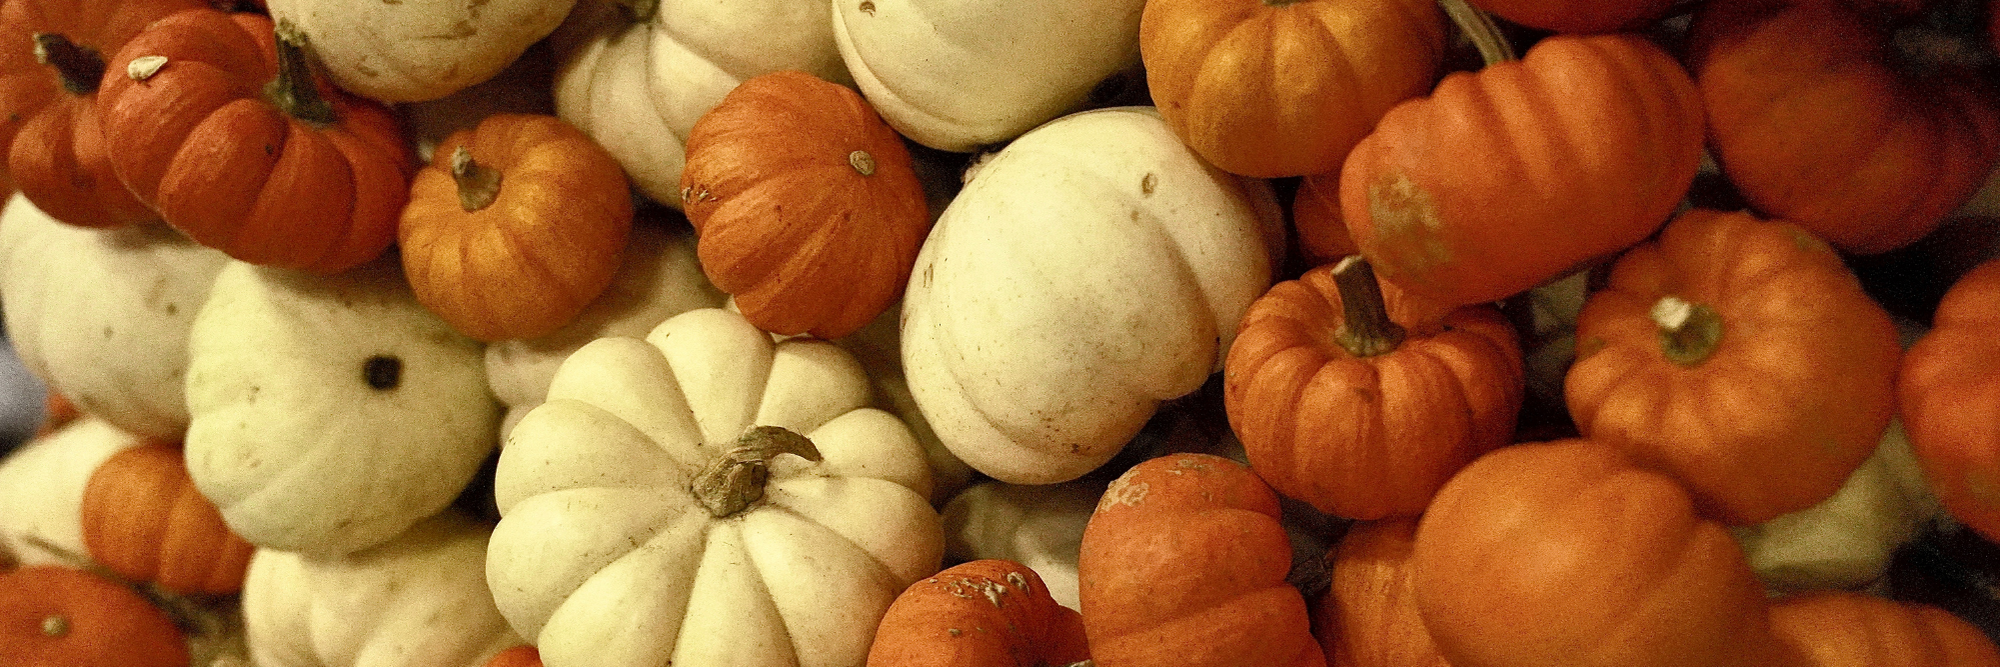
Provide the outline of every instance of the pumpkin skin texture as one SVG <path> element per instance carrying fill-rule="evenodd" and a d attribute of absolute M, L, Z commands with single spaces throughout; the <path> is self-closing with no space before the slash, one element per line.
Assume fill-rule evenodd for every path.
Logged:
<path fill-rule="evenodd" d="M 188 667 L 191 658 L 182 634 L 167 614 L 124 585 L 75 568 L 51 565 L 26 566 L 0 574 L 0 655 L 6 655 L 9 664 L 27 667 L 52 667 L 72 665 L 116 665 L 134 667 Z"/>
<path fill-rule="evenodd" d="M 82 527 L 82 501 L 94 472 L 118 452 L 148 444 L 148 440 L 120 429 L 98 418 L 85 416 L 52 433 L 35 438 L 0 461 L 0 553 L 10 553 L 24 565 L 72 565 L 76 555 L 89 553 Z M 42 544 L 55 546 L 55 550 L 44 548 Z"/>
<path fill-rule="evenodd" d="M 1011 484 L 1049 484 L 1074 479 L 1106 462 L 1134 437 L 1163 401 L 1194 392 L 1220 365 L 1244 311 L 1270 285 L 1271 267 L 1283 248 L 1282 214 L 1267 186 L 1215 170 L 1184 146 L 1150 107 L 1087 111 L 1062 118 L 1023 135 L 982 165 L 937 221 L 919 253 L 902 306 L 902 358 L 911 394 L 946 447 L 976 470 Z"/>
<path fill-rule="evenodd" d="M 1521 60 L 1499 63 L 1478 72 L 1448 74 L 1428 97 L 1407 100 L 1391 110 L 1349 155 L 1338 178 L 1342 216 L 1355 243 L 1384 280 L 1442 303 L 1457 305 L 1497 300 L 1526 290 L 1642 240 L 1664 224 L 1690 186 L 1701 160 L 1703 129 L 1702 103 L 1690 77 L 1664 50 L 1635 35 L 1555 36 L 1536 43 Z"/>
<path fill-rule="evenodd" d="M 951 567 L 916 583 L 899 595 L 884 615 L 868 657 L 867 667 L 1035 667 L 1073 664 L 1090 658 L 1080 614 L 1055 602 L 1035 571 L 1021 564 L 1002 560 L 977 560 Z"/>
<path fill-rule="evenodd" d="M 533 338 L 548 334 L 571 321 L 609 285 L 620 264 L 635 213 L 627 183 L 616 161 L 581 132 L 553 115 L 497 114 L 486 117 L 474 130 L 452 134 L 437 146 L 432 161 L 413 178 L 409 203 L 402 211 L 398 237 L 405 273 L 418 300 L 461 333 L 480 341 Z"/>
<path fill-rule="evenodd" d="M 1633 466 L 1610 447 L 1584 439 L 1508 446 L 1479 458 L 1446 484 L 1420 522 L 1413 551 L 1418 609 L 1442 655 L 1455 667 L 1518 665 L 1702 665 L 1778 665 L 1766 623 L 1764 592 L 1725 526 L 1698 516 L 1686 491 L 1670 477 Z"/>
<path fill-rule="evenodd" d="M 165 589 L 183 594 L 224 595 L 240 591 L 254 547 L 230 531 L 216 507 L 196 489 L 187 472 L 184 455 L 177 443 L 154 442 L 117 452 L 93 473 L 84 491 L 81 510 L 83 537 L 91 558 L 129 580 L 154 583 Z"/>
<path fill-rule="evenodd" d="M 516 424 L 498 460 L 494 495 L 502 517 L 491 538 L 487 580 L 499 609 L 551 667 L 662 665 L 858 665 L 864 662 L 879 620 L 899 592 L 940 569 L 943 536 L 936 512 L 928 505 L 929 473 L 921 447 L 891 414 L 868 406 L 871 386 L 858 363 L 830 343 L 802 337 L 775 341 L 736 312 L 700 308 L 669 318 L 644 338 L 600 338 L 568 356 L 549 388 L 548 399 Z M 779 455 L 763 448 L 788 442 L 794 447 Z"/>
<path fill-rule="evenodd" d="M 1531 27 L 1563 33 L 1601 33 L 1634 29 L 1665 15 L 1675 0 L 1468 0 L 1469 4 L 1512 22 Z"/>
<path fill-rule="evenodd" d="M 1679 216 L 1654 240 L 1629 250 L 1612 268 L 1605 288 L 1590 295 L 1577 321 L 1577 357 L 1565 378 L 1565 401 L 1582 435 L 1614 444 L 1642 465 L 1661 469 L 1686 482 L 1704 512 L 1731 525 L 1748 525 L 1812 506 L 1832 495 L 1875 448 L 1895 409 L 1894 384 L 1901 353 L 1894 325 L 1829 245 L 1792 224 L 1698 209 Z M 1688 315 L 1683 326 L 1668 327 L 1678 314 Z"/>
<path fill-rule="evenodd" d="M 1523 360 L 1514 328 L 1495 307 L 1484 305 L 1445 309 L 1391 287 L 1366 295 L 1373 278 L 1356 257 L 1338 264 L 1323 265 L 1273 287 L 1245 315 L 1224 367 L 1225 409 L 1252 467 L 1281 494 L 1307 502 L 1324 513 L 1366 520 L 1421 514 L 1438 487 L 1460 468 L 1487 451 L 1511 443 L 1524 392 Z M 1339 278 L 1342 269 L 1360 271 Z"/>
<path fill-rule="evenodd" d="M 796 70 L 758 76 L 742 83 L 697 122 L 687 137 L 687 166 L 681 176 L 682 206 L 700 236 L 699 249 L 704 271 L 719 288 L 733 296 L 737 309 L 761 329 L 783 335 L 809 334 L 825 339 L 842 338 L 864 327 L 903 294 L 918 248 L 931 224 L 925 193 L 900 136 L 853 90 Z"/>
<path fill-rule="evenodd" d="M 1149 0 L 1141 19 L 1139 43 L 1152 99 L 1175 133 L 1208 161 L 1231 173 L 1267 178 L 1338 171 L 1348 152 L 1394 104 L 1429 91 L 1443 59 L 1446 31 L 1444 15 L 1433 0 L 1350 2 L 1334 0 L 1265 1 Z"/>
<path fill-rule="evenodd" d="M 395 239 L 398 216 L 407 200 L 414 159 L 392 110 L 354 97 L 307 73 L 302 59 L 288 81 L 302 91 L 314 91 L 327 106 L 326 116 L 306 121 L 262 95 L 266 83 L 276 80 L 281 69 L 272 21 L 261 15 L 196 9 L 161 19 L 130 41 L 111 59 L 100 93 L 106 135 L 121 148 L 112 156 L 117 175 L 141 201 L 153 205 L 167 222 L 197 241 L 245 262 L 333 274 L 379 256 Z M 141 82 L 126 74 L 134 58 L 167 57 L 166 64 Z"/>
<path fill-rule="evenodd" d="M 1412 556 L 1418 522 L 1413 518 L 1355 523 L 1327 556 L 1332 587 L 1312 604 L 1313 632 L 1324 650 L 1329 667 L 1449 667 L 1430 638 L 1417 607 Z"/>
<path fill-rule="evenodd" d="M 1988 539 L 2000 539 L 2000 427 L 2000 381 L 1996 381 L 1995 369 L 2000 367 L 2000 344 L 1994 340 L 1995 325 L 2000 325 L 2000 258 L 1980 264 L 1954 282 L 1935 311 L 1932 328 L 1910 348 L 1903 359 L 1896 386 L 1898 404 L 1917 459 L 1931 488 L 1938 494 L 1948 512 Z"/>
<path fill-rule="evenodd" d="M 1279 497 L 1246 466 L 1226 458 L 1203 454 L 1177 454 L 1148 460 L 1130 469 L 1110 484 L 1084 533 L 1079 562 L 1083 622 L 1094 662 L 1105 667 L 1146 666 L 1216 667 L 1249 665 L 1324 666 L 1323 650 L 1310 634 L 1305 599 L 1285 579 L 1292 562 L 1291 542 L 1279 523 Z"/>
<path fill-rule="evenodd" d="M 141 2 L 90 0 L 10 0 L 0 6 L 0 90 L 0 148 L 12 185 L 52 216 L 69 224 L 91 227 L 111 227 L 157 220 L 158 216 L 126 190 L 113 171 L 109 154 L 114 143 L 105 136 L 97 103 L 101 72 L 93 71 L 150 22 L 181 10 L 207 6 L 200 0 L 148 0 Z M 37 57 L 36 34 L 59 35 L 90 53 L 71 69 L 57 47 L 44 48 L 49 64 Z"/>
<path fill-rule="evenodd" d="M 1847 3 L 1830 0 L 1756 0 L 1703 5 L 1690 29 L 1688 61 L 1707 103 L 1709 142 L 1724 173 L 1756 210 L 1769 217 L 1793 221 L 1847 252 L 1874 255 L 1906 245 L 1936 229 L 1946 214 L 1972 197 L 2000 158 L 2000 108 L 1992 88 L 1977 77 L 1947 69 L 1926 77 L 1906 76 L 1892 69 L 1887 24 Z"/>
<path fill-rule="evenodd" d="M 520 57 L 529 46 L 555 29 L 570 12 L 576 0 L 492 0 L 476 5 L 438 0 L 420 0 L 389 3 L 364 0 L 278 0 L 268 8 L 271 16 L 294 21 L 314 44 L 314 52 L 329 77 L 343 90 L 384 102 L 409 102 L 433 100 L 489 79 Z"/>
<path fill-rule="evenodd" d="M 331 277 L 233 262 L 223 269 L 191 332 L 187 392 L 192 418 L 184 444 L 188 470 L 198 489 L 215 503 L 234 532 L 261 548 L 335 556 L 385 542 L 445 508 L 465 487 L 496 444 L 500 410 L 487 388 L 479 344 L 456 333 L 416 301 L 392 258 L 384 258 Z"/>
<path fill-rule="evenodd" d="M 1847 591 L 1816 591 L 1782 598 L 1771 603 L 1769 613 L 1772 633 L 1801 656 L 1800 667 L 1974 667 L 2000 664 L 2000 650 L 1978 627 L 1942 609 L 1928 605 L 1895 601 Z"/>

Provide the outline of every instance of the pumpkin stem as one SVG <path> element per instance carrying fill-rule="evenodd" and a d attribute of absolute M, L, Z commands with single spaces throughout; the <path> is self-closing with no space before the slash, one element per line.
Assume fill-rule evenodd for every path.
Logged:
<path fill-rule="evenodd" d="M 1518 60 L 1518 56 L 1489 14 L 1472 6 L 1464 0 L 1439 0 L 1440 5 L 1452 21 L 1480 53 L 1484 62 L 1489 66 L 1503 62 Z"/>
<path fill-rule="evenodd" d="M 1716 351 L 1722 339 L 1724 327 L 1721 315 L 1708 305 L 1692 303 L 1675 296 L 1669 295 L 1661 298 L 1650 308 L 1649 315 L 1658 327 L 1662 352 L 1670 362 L 1683 367 L 1692 367 L 1700 364 Z"/>
<path fill-rule="evenodd" d="M 729 451 L 712 463 L 690 483 L 690 489 L 697 499 L 715 518 L 724 518 L 734 515 L 763 498 L 768 477 L 769 461 L 781 454 L 792 454 L 816 463 L 824 458 L 809 439 L 781 427 L 773 426 L 757 426 L 746 432 Z"/>
<path fill-rule="evenodd" d="M 1369 357 L 1393 352 L 1407 336 L 1405 329 L 1390 319 L 1381 289 L 1370 264 L 1361 255 L 1350 255 L 1339 262 L 1332 271 L 1342 301 L 1344 317 L 1342 324 L 1334 331 L 1335 342 L 1355 357 Z"/>
<path fill-rule="evenodd" d="M 44 636 L 50 638 L 60 638 L 65 636 L 69 633 L 71 626 L 69 619 L 61 614 L 52 614 L 41 620 L 40 629 Z"/>
<path fill-rule="evenodd" d="M 863 150 L 855 150 L 849 154 L 848 159 L 850 165 L 863 176 L 872 176 L 876 169 L 876 162 L 872 155 Z"/>
<path fill-rule="evenodd" d="M 94 93 L 98 90 L 103 73 L 107 66 L 99 53 L 87 47 L 76 44 L 63 35 L 56 33 L 37 33 L 32 36 L 34 55 L 38 63 L 53 67 L 64 90 L 73 95 L 86 95 Z"/>
<path fill-rule="evenodd" d="M 264 93 L 267 99 L 291 117 L 319 126 L 332 125 L 339 119 L 331 104 L 320 95 L 306 48 L 308 40 L 306 34 L 287 19 L 278 19 L 275 25 L 277 68 L 277 77 L 265 86 Z"/>
<path fill-rule="evenodd" d="M 474 212 L 484 209 L 495 201 L 500 191 L 502 176 L 501 171 L 476 163 L 465 145 L 459 145 L 451 155 L 451 172 L 457 185 L 459 201 L 464 212 Z"/>

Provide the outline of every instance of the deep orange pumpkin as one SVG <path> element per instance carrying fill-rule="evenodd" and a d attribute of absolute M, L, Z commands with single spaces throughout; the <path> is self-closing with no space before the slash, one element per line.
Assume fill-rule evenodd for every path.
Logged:
<path fill-rule="evenodd" d="M 870 667 L 1060 667 L 1090 659 L 1079 613 L 1056 603 L 1036 571 L 1018 563 L 987 559 L 959 564 L 910 586 L 891 604 L 879 626 L 866 663 Z"/>
<path fill-rule="evenodd" d="M 1329 667 L 1450 667 L 1434 644 L 1417 608 L 1412 557 L 1418 523 L 1415 518 L 1355 523 L 1327 556 L 1332 587 L 1312 604 L 1313 631 L 1323 647 Z"/>
<path fill-rule="evenodd" d="M 23 567 L 0 574 L 0 653 L 8 664 L 29 667 L 87 666 L 152 667 L 188 667 L 191 657 L 182 633 L 167 614 L 127 586 L 75 568 L 47 565 Z"/>
<path fill-rule="evenodd" d="M 541 337 L 569 323 L 607 287 L 620 264 L 635 212 L 627 180 L 615 159 L 586 135 L 555 116 L 510 113 L 486 116 L 474 129 L 455 132 L 437 145 L 432 162 L 415 176 L 399 228 L 401 260 L 417 299 L 461 333 L 484 342 Z"/>
<path fill-rule="evenodd" d="M 1380 290 L 1364 259 L 1354 257 L 1310 270 L 1297 279 L 1277 284 L 1247 310 L 1224 364 L 1224 396 L 1228 419 L 1257 473 L 1281 494 L 1308 502 L 1325 513 L 1361 519 L 1419 515 L 1437 490 L 1454 472 L 1485 452 L 1511 442 L 1525 387 L 1522 353 L 1513 326 L 1491 304 L 1447 309 L 1387 285 Z"/>
<path fill-rule="evenodd" d="M 325 273 L 338 272 L 379 256 L 395 239 L 397 220 L 408 196 L 414 153 L 401 135 L 396 117 L 384 106 L 343 93 L 311 74 L 302 36 L 288 30 L 288 40 L 275 40 L 272 20 L 262 15 L 195 9 L 163 18 L 129 41 L 110 62 L 99 95 L 106 137 L 120 148 L 112 155 L 115 172 L 140 200 L 152 204 L 166 221 L 196 241 L 247 262 Z M 137 79 L 130 75 L 134 59 L 165 58 L 158 70 Z"/>
<path fill-rule="evenodd" d="M 538 651 L 535 647 L 527 645 L 521 645 L 508 648 L 494 655 L 483 667 L 543 667 Z"/>
<path fill-rule="evenodd" d="M 1203 158 L 1225 171 L 1255 177 L 1297 176 L 1337 170 L 1346 154 L 1392 105 L 1425 92 L 1437 77 L 1445 49 L 1446 23 L 1434 0 L 1147 0 L 1141 17 L 1139 43 L 1150 94 L 1170 128 Z"/>
<path fill-rule="evenodd" d="M 1635 35 L 1557 36 L 1539 41 L 1522 60 L 1497 63 L 1477 72 L 1448 74 L 1429 97 L 1409 100 L 1393 108 L 1350 154 L 1339 177 L 1341 212 L 1353 239 L 1384 280 L 1448 304 L 1498 301 L 1643 240 L 1666 221 L 1692 182 L 1702 155 L 1703 120 L 1700 97 L 1685 71 L 1662 49 Z"/>
<path fill-rule="evenodd" d="M 152 209 L 135 198 L 117 178 L 111 164 L 112 141 L 107 141 L 99 119 L 98 94 L 106 60 L 150 22 L 182 10 L 207 6 L 203 0 L 8 0 L 0 5 L 0 153 L 15 187 L 37 207 L 59 221 L 89 227 L 110 227 L 158 219 Z"/>
<path fill-rule="evenodd" d="M 1292 557 L 1289 539 L 1279 522 L 1279 497 L 1248 468 L 1227 458 L 1203 454 L 1176 454 L 1145 461 L 1129 469 L 1108 486 L 1084 531 L 1078 562 L 1081 613 L 1092 656 L 1097 663 L 1111 667 L 1240 667 L 1244 665 L 1322 667 L 1325 655 L 1310 633 L 1307 607 L 1300 592 L 1286 581 Z"/>
<path fill-rule="evenodd" d="M 81 531 L 91 558 L 119 575 L 134 581 L 155 583 L 164 589 L 185 594 L 232 594 L 240 591 L 254 547 L 229 529 L 216 507 L 196 489 L 186 469 L 183 452 L 176 443 L 154 441 L 117 452 L 91 473 L 81 501 Z"/>
<path fill-rule="evenodd" d="M 1632 465 L 1612 448 L 1585 439 L 1509 446 L 1488 454 L 1459 472 L 1440 492 L 1419 525 L 1413 550 L 1418 609 L 1441 653 L 1456 667 L 1517 666 L 1521 667 L 1697 665 L 1707 667 L 1770 667 L 1778 652 L 1768 633 L 1764 590 L 1726 526 L 1698 516 L 1686 491 L 1673 479 Z"/>
<path fill-rule="evenodd" d="M 694 125 L 687 140 L 687 160 L 680 184 L 683 208 L 698 232 L 697 253 L 711 282 L 735 298 L 736 307 L 754 324 L 773 333 L 836 338 L 855 332 L 901 297 L 931 220 L 923 189 L 901 137 L 853 90 L 796 70 L 757 76 L 738 86 Z"/>
<path fill-rule="evenodd" d="M 1940 608 L 1924 604 L 1899 602 L 1863 594 L 1843 591 L 1821 591 L 1787 597 L 1773 602 L 1769 610 L 1771 632 L 1798 654 L 1800 667 L 1989 667 L 2000 664 L 2000 649 L 1976 626 Z"/>
<path fill-rule="evenodd" d="M 1873 255 L 1907 245 L 1936 228 L 1946 214 L 1972 197 L 2000 158 L 2000 95 L 1978 75 L 1946 69 L 1922 77 L 1900 73 L 1891 66 L 1890 21 L 1838 0 L 1745 0 L 1705 3 L 1690 28 L 1689 61 L 1707 105 L 1709 141 L 1722 170 L 1754 208 L 1767 216 L 1796 222 L 1845 251 Z"/>
<path fill-rule="evenodd" d="M 1325 177 L 1302 179 L 1294 194 L 1290 211 L 1299 249 L 1307 262 L 1314 266 L 1330 263 L 1359 252 L 1340 216 L 1337 172 Z"/>
<path fill-rule="evenodd" d="M 2000 541 L 2000 334 L 2000 259 L 1990 259 L 1956 280 L 1936 308 L 1931 329 L 1905 353 L 1897 382 L 1897 395 L 1902 419 L 1912 447 L 1930 485 L 1949 513 L 1988 539 Z"/>
<path fill-rule="evenodd" d="M 1798 226 L 1737 214 L 1694 209 L 1669 224 L 1657 239 L 1632 249 L 1613 266 L 1605 288 L 1589 296 L 1577 320 L 1577 356 L 1565 378 L 1565 400 L 1580 433 L 1615 445 L 1642 464 L 1666 471 L 1687 483 L 1705 513 L 1735 526 L 1757 523 L 1814 505 L 1831 495 L 1875 448 L 1895 409 L 1893 387 L 1901 352 L 1894 325 L 1832 248 Z"/>
<path fill-rule="evenodd" d="M 1664 16 L 1676 0 L 1466 0 L 1474 6 L 1512 22 L 1531 27 L 1563 33 L 1600 33 L 1635 29 Z"/>

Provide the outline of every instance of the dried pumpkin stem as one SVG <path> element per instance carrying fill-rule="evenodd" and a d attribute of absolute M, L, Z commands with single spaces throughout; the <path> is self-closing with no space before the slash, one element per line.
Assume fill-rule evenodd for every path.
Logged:
<path fill-rule="evenodd" d="M 1658 327 L 1662 353 L 1670 362 L 1683 367 L 1691 367 L 1699 365 L 1715 352 L 1721 342 L 1724 327 L 1721 315 L 1708 305 L 1692 303 L 1675 296 L 1669 295 L 1657 300 L 1648 313 Z"/>
<path fill-rule="evenodd" d="M 53 614 L 41 620 L 40 629 L 44 636 L 50 638 L 60 638 L 68 635 L 71 628 L 71 623 L 67 617 L 59 614 Z"/>
<path fill-rule="evenodd" d="M 107 65 L 98 52 L 87 47 L 76 44 L 60 33 L 37 33 L 32 36 L 34 54 L 38 62 L 55 69 L 60 83 L 66 92 L 76 95 L 88 95 L 96 92 Z"/>
<path fill-rule="evenodd" d="M 339 120 L 331 104 L 320 95 L 307 50 L 308 37 L 289 20 L 279 19 L 275 25 L 277 68 L 277 77 L 264 87 L 265 98 L 290 116 L 315 125 L 331 125 Z"/>
<path fill-rule="evenodd" d="M 744 433 L 733 448 L 711 464 L 690 483 L 690 491 L 714 517 L 723 518 L 735 515 L 763 498 L 769 472 L 769 462 L 780 454 L 792 454 L 813 462 L 824 460 L 821 454 L 809 439 L 781 427 L 773 426 L 757 426 Z"/>
<path fill-rule="evenodd" d="M 877 163 L 871 154 L 863 150 L 856 150 L 847 155 L 850 166 L 863 176 L 872 176 L 876 171 Z"/>
<path fill-rule="evenodd" d="M 1335 342 L 1355 357 L 1370 357 L 1394 351 L 1406 337 L 1406 330 L 1390 319 L 1380 287 L 1370 264 L 1361 255 L 1349 255 L 1334 267 L 1333 273 L 1343 306 L 1343 322 L 1334 333 Z"/>
<path fill-rule="evenodd" d="M 1518 56 L 1489 14 L 1472 6 L 1465 0 L 1439 0 L 1440 6 L 1452 21 L 1479 52 L 1487 65 L 1518 60 Z"/>
<path fill-rule="evenodd" d="M 458 196 L 463 210 L 467 212 L 479 211 L 489 206 L 496 200 L 501 188 L 502 174 L 499 170 L 488 167 L 475 161 L 465 145 L 460 145 L 453 152 L 450 159 L 451 172 L 457 185 Z"/>

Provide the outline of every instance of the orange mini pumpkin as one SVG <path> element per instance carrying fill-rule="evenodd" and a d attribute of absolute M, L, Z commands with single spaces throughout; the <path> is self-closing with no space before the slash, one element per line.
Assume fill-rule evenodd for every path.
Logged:
<path fill-rule="evenodd" d="M 10 665 L 53 666 L 187 667 L 192 659 L 183 634 L 167 614 L 126 585 L 78 569 L 52 565 L 21 567 L 0 575 L 0 655 Z"/>
<path fill-rule="evenodd" d="M 1581 434 L 1616 445 L 1642 465 L 1668 471 L 1688 485 L 1705 513 L 1733 525 L 1753 524 L 1812 506 L 1830 496 L 1875 449 L 1895 409 L 1894 380 L 1902 354 L 1892 322 L 1830 246 L 1796 225 L 1700 209 L 1678 216 L 1658 237 L 1629 251 L 1612 267 L 1606 287 L 1588 297 L 1577 319 L 1575 360 L 1565 377 L 1565 401 Z"/>
<path fill-rule="evenodd" d="M 2000 258 L 1979 265 L 1953 283 L 1934 312 L 1932 328 L 1909 349 L 1903 358 L 1897 382 L 1898 405 L 1911 445 L 1929 483 L 1948 512 L 1989 540 L 2000 541 L 2000 335 Z"/>
<path fill-rule="evenodd" d="M 107 140 L 120 147 L 112 156 L 116 173 L 141 201 L 153 205 L 164 220 L 196 241 L 243 261 L 331 274 L 380 256 L 395 239 L 397 220 L 408 196 L 413 154 L 389 108 L 344 93 L 312 74 L 303 35 L 262 15 L 195 8 L 161 19 L 130 40 L 110 62 L 99 95 Z"/>
<path fill-rule="evenodd" d="M 194 594 L 232 594 L 240 591 L 255 547 L 228 529 L 217 507 L 196 489 L 186 468 L 183 452 L 177 444 L 155 441 L 115 453 L 92 473 L 81 500 L 81 532 L 91 558 L 121 576 L 135 581 L 155 583 L 166 590 Z"/>
<path fill-rule="evenodd" d="M 1418 523 L 1415 518 L 1355 523 L 1327 556 L 1332 586 L 1312 606 L 1313 631 L 1324 649 L 1329 667 L 1451 667 L 1438 651 L 1417 608 L 1413 554 Z"/>
<path fill-rule="evenodd" d="M 695 124 L 688 136 L 686 165 L 680 181 L 683 208 L 698 232 L 697 253 L 711 282 L 735 298 L 736 307 L 754 324 L 773 333 L 838 338 L 858 330 L 901 296 L 931 222 L 923 189 L 903 141 L 856 91 L 801 72 L 787 71 L 755 77 L 738 86 Z"/>
<path fill-rule="evenodd" d="M 1090 659 L 1079 613 L 1057 604 L 1036 571 L 1011 561 L 986 559 L 968 562 L 946 569 L 909 587 L 891 604 L 879 626 L 867 660 L 868 667 L 1060 667 Z"/>
<path fill-rule="evenodd" d="M 480 341 L 538 338 L 567 324 L 608 287 L 619 266 L 634 217 L 634 207 L 625 175 L 612 156 L 578 129 L 554 116 L 504 113 L 486 116 L 474 129 L 455 132 L 437 145 L 432 162 L 415 176 L 398 231 L 403 267 L 417 299 L 461 333 Z"/>
<path fill-rule="evenodd" d="M 1511 442 L 1525 387 L 1522 355 L 1514 328 L 1491 304 L 1446 309 L 1392 287 L 1379 288 L 1365 260 L 1352 256 L 1274 286 L 1246 312 L 1224 364 L 1225 409 L 1253 467 L 1275 490 L 1334 515 L 1362 519 L 1419 515 L 1437 489 L 1456 471 L 1485 452 Z"/>
<path fill-rule="evenodd" d="M 2000 649 L 1976 626 L 1940 608 L 1924 604 L 1900 602 L 1864 594 L 1842 591 L 1820 591 L 1786 597 L 1770 604 L 1769 616 L 1772 633 L 1799 655 L 1799 667 L 1990 667 L 2000 664 Z"/>

